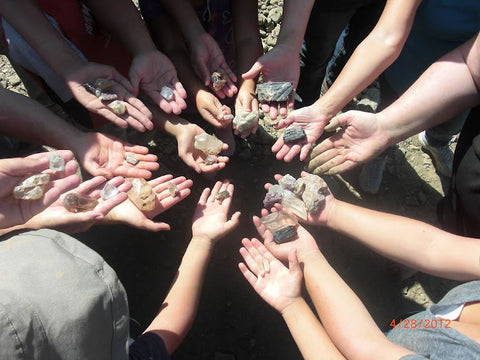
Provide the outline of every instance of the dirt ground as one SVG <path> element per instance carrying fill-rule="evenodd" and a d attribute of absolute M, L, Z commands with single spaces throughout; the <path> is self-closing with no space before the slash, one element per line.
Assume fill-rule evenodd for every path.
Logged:
<path fill-rule="evenodd" d="M 263 186 L 276 173 L 298 176 L 304 165 L 297 161 L 288 164 L 276 160 L 270 149 L 268 137 L 258 136 L 252 142 L 239 144 L 240 149 L 224 170 L 218 174 L 218 179 L 227 178 L 236 186 L 232 211 L 239 210 L 243 212 L 240 227 L 217 245 L 208 269 L 197 318 L 188 336 L 172 358 L 179 360 L 188 359 L 229 359 L 246 360 L 301 359 L 300 354 L 280 316 L 256 295 L 236 267 L 241 258 L 238 252 L 241 238 L 257 236 L 250 219 L 252 215 L 259 214 L 265 192 Z M 131 315 L 144 326 L 154 317 L 174 275 L 191 235 L 190 228 L 193 209 L 203 188 L 214 183 L 196 174 L 177 158 L 175 141 L 162 134 L 152 134 L 153 142 L 149 142 L 150 151 L 159 156 L 161 167 L 157 175 L 171 173 L 176 176 L 184 175 L 194 180 L 191 196 L 158 217 L 172 226 L 170 232 L 150 233 L 123 226 L 97 226 L 76 237 L 100 253 L 117 272 L 128 293 Z M 310 228 L 326 257 L 367 306 L 379 326 L 387 330 L 392 317 L 424 308 L 437 300 L 456 283 L 418 273 L 406 280 L 401 280 L 399 267 L 348 239 L 322 228 Z M 428 156 L 422 152 L 415 136 L 390 149 L 386 170 L 380 191 L 374 195 L 363 193 L 358 186 L 358 169 L 342 176 L 328 179 L 334 195 L 343 200 L 370 208 L 402 215 L 436 224 L 436 205 L 448 186 L 448 181 L 437 176 Z M 0 83 L 5 87 L 25 94 L 21 81 L 3 55 L 0 59 Z"/>

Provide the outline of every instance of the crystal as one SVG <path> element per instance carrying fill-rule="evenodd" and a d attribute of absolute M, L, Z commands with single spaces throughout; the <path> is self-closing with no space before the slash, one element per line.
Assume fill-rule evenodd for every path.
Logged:
<path fill-rule="evenodd" d="M 220 200 L 222 200 L 228 198 L 230 195 L 230 193 L 226 190 L 218 192 L 215 196 L 215 199 Z"/>
<path fill-rule="evenodd" d="M 203 133 L 196 136 L 195 135 L 195 139 L 194 148 L 201 151 L 206 155 L 216 155 L 220 153 L 222 149 L 223 145 L 222 141 L 216 138 L 216 136 L 207 134 L 208 133 Z"/>
<path fill-rule="evenodd" d="M 98 203 L 97 199 L 93 198 L 93 197 L 73 192 L 70 192 L 64 196 L 63 201 L 62 200 L 64 206 L 68 211 L 76 213 L 79 212 L 83 212 L 92 210 L 96 207 Z"/>
<path fill-rule="evenodd" d="M 174 97 L 174 92 L 170 87 L 166 86 L 162 86 L 160 93 L 160 95 L 168 101 L 171 101 Z"/>
<path fill-rule="evenodd" d="M 100 79 L 96 79 L 93 85 L 95 88 L 101 91 L 106 90 L 113 86 L 114 83 L 113 82 L 111 79 L 99 78 Z"/>
<path fill-rule="evenodd" d="M 305 185 L 305 188 L 302 195 L 303 202 L 304 202 L 308 212 L 312 214 L 316 214 L 324 204 L 326 196 L 329 194 L 328 186 L 324 180 L 320 177 L 312 174 L 308 174 L 307 176 L 303 177 Z"/>
<path fill-rule="evenodd" d="M 226 76 L 222 73 L 218 72 L 214 72 L 211 74 L 211 78 L 212 86 L 215 91 L 219 91 L 220 90 L 225 86 L 226 82 Z"/>
<path fill-rule="evenodd" d="M 63 171 L 65 168 L 65 161 L 62 156 L 61 156 L 57 154 L 51 154 L 49 157 L 49 168 L 53 171 Z"/>
<path fill-rule="evenodd" d="M 302 127 L 298 126 L 293 126 L 295 127 L 291 127 L 287 128 L 283 134 L 283 139 L 285 143 L 292 143 L 296 142 L 305 138 L 306 136 L 305 132 Z"/>
<path fill-rule="evenodd" d="M 288 100 L 289 96 L 293 93 L 293 87 L 292 83 L 288 82 L 269 82 L 267 83 L 257 84 L 256 90 L 257 96 L 258 101 L 263 102 L 279 102 Z"/>
<path fill-rule="evenodd" d="M 289 174 L 287 174 L 282 177 L 282 178 L 278 180 L 279 185 L 286 189 L 293 191 L 296 180 L 294 177 Z"/>
<path fill-rule="evenodd" d="M 278 244 L 280 244 L 288 241 L 293 239 L 293 238 L 297 236 L 296 226 L 290 225 L 278 230 L 273 233 L 273 240 Z"/>
<path fill-rule="evenodd" d="M 127 194 L 129 198 L 140 210 L 145 211 L 150 211 L 154 210 L 156 202 L 156 196 L 151 186 L 145 179 L 139 178 L 129 178 L 128 180 L 132 183 L 132 187 Z"/>
<path fill-rule="evenodd" d="M 267 192 L 263 201 L 264 208 L 268 210 L 269 210 L 277 203 L 281 203 L 283 196 L 282 194 L 278 193 L 273 193 Z"/>
<path fill-rule="evenodd" d="M 205 159 L 204 161 L 205 165 L 210 165 L 214 164 L 218 162 L 217 156 L 213 155 L 208 155 Z"/>
<path fill-rule="evenodd" d="M 232 114 L 228 114 L 223 116 L 223 120 L 228 121 L 229 121 L 234 119 L 234 116 Z"/>
<path fill-rule="evenodd" d="M 101 189 L 100 196 L 103 198 L 101 199 L 107 200 L 113 197 L 119 193 L 119 190 L 115 186 L 108 183 L 106 183 L 102 190 Z"/>
<path fill-rule="evenodd" d="M 294 194 L 292 193 L 285 193 L 282 200 L 282 206 L 291 211 L 296 215 L 302 219 L 306 220 L 307 218 L 307 210 L 305 205 L 303 201 Z"/>
<path fill-rule="evenodd" d="M 169 182 L 168 185 L 168 190 L 171 197 L 176 197 L 178 195 L 179 191 L 177 187 L 173 182 Z"/>
<path fill-rule="evenodd" d="M 100 94 L 98 96 L 99 99 L 103 101 L 109 101 L 116 100 L 118 97 L 118 95 L 114 93 L 110 93 L 100 92 Z"/>
<path fill-rule="evenodd" d="M 115 100 L 113 101 L 107 105 L 116 115 L 121 115 L 125 114 L 126 110 L 126 107 L 125 102 L 117 100 Z"/>
<path fill-rule="evenodd" d="M 13 192 L 14 198 L 18 199 L 27 200 L 37 200 L 43 196 L 44 187 L 50 180 L 50 174 L 36 174 L 27 177 L 21 180 L 14 188 Z"/>
<path fill-rule="evenodd" d="M 296 219 L 292 217 L 286 213 L 282 211 L 273 212 L 265 216 L 260 219 L 261 221 L 272 234 L 279 230 L 280 230 L 288 226 L 295 226 L 298 224 Z"/>
<path fill-rule="evenodd" d="M 246 111 L 241 111 L 239 112 L 238 112 L 233 120 L 233 124 L 236 130 L 237 130 L 241 133 L 244 133 L 249 131 L 258 124 L 259 116 L 258 111 L 254 111 L 250 112 Z"/>
<path fill-rule="evenodd" d="M 136 165 L 139 161 L 136 157 L 128 155 L 126 155 L 125 158 L 126 162 L 127 162 L 133 165 Z"/>

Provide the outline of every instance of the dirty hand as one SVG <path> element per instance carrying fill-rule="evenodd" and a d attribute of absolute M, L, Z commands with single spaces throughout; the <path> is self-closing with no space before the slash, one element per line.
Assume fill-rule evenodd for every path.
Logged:
<path fill-rule="evenodd" d="M 131 65 L 129 74 L 133 87 L 137 94 L 140 89 L 148 96 L 164 111 L 168 113 L 180 114 L 187 106 L 185 100 L 187 95 L 183 85 L 179 82 L 175 68 L 171 61 L 162 53 L 158 51 L 153 51 L 135 56 Z M 172 100 L 167 100 L 160 94 L 163 86 L 168 87 L 173 90 L 174 96 Z"/>
<path fill-rule="evenodd" d="M 319 175 L 323 174 L 332 175 L 344 172 L 358 165 L 374 158 L 383 152 L 388 146 L 388 140 L 387 136 L 380 126 L 380 122 L 377 114 L 358 111 L 349 111 L 333 118 L 325 128 L 326 131 L 335 131 L 339 126 L 342 129 L 323 141 L 312 150 L 308 167 L 309 172 Z"/>
<path fill-rule="evenodd" d="M 100 115 L 111 122 L 122 128 L 130 126 L 141 132 L 153 129 L 152 114 L 142 102 L 132 94 L 133 90 L 132 86 L 129 81 L 125 78 L 112 67 L 91 62 L 86 62 L 84 66 L 78 68 L 73 72 L 67 75 L 65 79 L 67 85 L 75 98 L 81 104 L 90 111 Z M 97 79 L 104 79 L 112 81 L 112 86 L 104 91 L 108 93 L 113 93 L 117 95 L 117 100 L 122 101 L 126 108 L 124 115 L 116 115 L 108 105 L 111 101 L 102 100 L 87 90 L 84 85 L 86 83 L 94 84 Z"/>
<path fill-rule="evenodd" d="M 241 214 L 238 210 L 229 219 L 228 215 L 234 191 L 234 186 L 227 180 L 222 181 L 217 181 L 211 190 L 207 188 L 202 192 L 193 216 L 192 227 L 192 238 L 201 238 L 214 244 L 215 243 L 234 229 L 239 223 L 239 218 Z M 228 192 L 225 197 L 217 198 L 217 195 L 224 192 Z"/>
<path fill-rule="evenodd" d="M 261 72 L 263 75 L 263 82 L 292 82 L 294 90 L 296 89 L 300 75 L 299 56 L 297 52 L 293 51 L 289 48 L 281 45 L 277 45 L 267 53 L 261 56 L 247 72 L 242 75 L 243 79 L 255 79 Z M 283 103 L 261 103 L 262 111 L 269 114 L 272 119 L 276 119 L 278 115 L 278 108 L 281 117 L 286 117 L 288 108 L 293 108 L 294 104 L 294 96 L 292 95 L 289 100 Z"/>
<path fill-rule="evenodd" d="M 303 274 L 298 262 L 295 248 L 288 253 L 288 268 L 283 265 L 261 242 L 254 238 L 251 240 L 245 238 L 241 241 L 243 246 L 239 251 L 245 262 L 238 265 L 241 272 L 260 297 L 275 309 L 281 313 L 289 306 L 301 297 L 301 289 Z"/>

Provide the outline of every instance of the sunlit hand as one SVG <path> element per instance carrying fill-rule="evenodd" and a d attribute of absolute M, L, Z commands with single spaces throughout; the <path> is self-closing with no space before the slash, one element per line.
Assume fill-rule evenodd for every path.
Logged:
<path fill-rule="evenodd" d="M 259 58 L 254 64 L 251 69 L 241 76 L 245 79 L 255 79 L 261 72 L 263 75 L 263 82 L 292 82 L 294 90 L 298 83 L 300 72 L 300 62 L 298 51 L 294 51 L 290 48 L 281 45 L 277 45 L 271 50 Z M 276 119 L 278 115 L 278 107 L 281 116 L 286 117 L 288 108 L 293 108 L 294 104 L 294 95 L 288 101 L 280 104 L 276 103 L 261 103 L 262 111 L 269 114 L 272 119 Z"/>
<path fill-rule="evenodd" d="M 105 223 L 120 223 L 129 225 L 141 229 L 154 232 L 170 230 L 170 225 L 164 222 L 152 220 L 157 216 L 184 199 L 190 194 L 190 188 L 194 183 L 184 177 L 178 177 L 174 179 L 172 175 L 164 175 L 149 181 L 156 195 L 156 200 L 155 209 L 151 211 L 143 211 L 139 209 L 128 199 L 111 210 L 107 215 L 105 219 Z M 178 193 L 173 198 L 169 192 L 168 188 L 170 181 L 177 187 Z"/>
<path fill-rule="evenodd" d="M 296 250 L 292 249 L 288 255 L 289 268 L 285 267 L 279 260 L 275 258 L 263 244 L 255 238 L 251 240 L 244 238 L 242 241 L 243 246 L 239 251 L 246 263 L 239 263 L 239 269 L 250 284 L 254 289 L 268 304 L 281 313 L 301 296 L 301 287 L 303 275 L 296 256 Z"/>
<path fill-rule="evenodd" d="M 108 181 L 108 183 L 116 187 L 120 192 L 108 200 L 103 200 L 100 196 L 100 192 L 106 183 L 105 178 L 100 175 L 80 184 L 77 188 L 72 190 L 77 193 L 90 196 L 97 199 L 98 203 L 96 207 L 91 211 L 79 212 L 75 213 L 69 211 L 64 207 L 63 202 L 64 194 L 48 208 L 33 218 L 28 224 L 33 228 L 48 228 L 57 230 L 68 233 L 73 233 L 85 231 L 100 221 L 116 206 L 124 202 L 127 198 L 126 192 L 131 188 L 131 184 L 125 182 L 124 178 L 119 176 Z"/>
<path fill-rule="evenodd" d="M 278 123 L 277 128 L 281 128 L 289 126 L 301 126 L 305 132 L 306 138 L 300 143 L 290 144 L 284 142 L 283 135 L 279 137 L 272 147 L 272 152 L 276 153 L 276 158 L 288 162 L 292 161 L 297 154 L 300 154 L 299 158 L 301 162 L 306 159 L 311 149 L 315 143 L 323 133 L 325 125 L 329 119 L 326 117 L 317 109 L 313 105 L 292 111 L 287 118 L 283 119 Z"/>
<path fill-rule="evenodd" d="M 231 109 L 227 106 L 221 104 L 217 97 L 213 94 L 209 92 L 204 90 L 200 90 L 196 95 L 196 103 L 197 109 L 201 116 L 205 120 L 211 124 L 215 127 L 227 127 L 231 123 L 231 119 L 225 121 L 225 115 L 231 115 Z"/>
<path fill-rule="evenodd" d="M 86 62 L 84 66 L 78 68 L 73 72 L 67 75 L 65 80 L 75 99 L 86 108 L 93 113 L 98 114 L 122 128 L 130 126 L 141 132 L 148 130 L 152 130 L 154 126 L 151 120 L 152 114 L 142 102 L 132 94 L 133 88 L 129 81 L 125 78 L 112 67 L 91 62 Z M 103 101 L 85 89 L 83 84 L 88 83 L 93 83 L 98 79 L 105 79 L 112 80 L 112 86 L 104 92 L 114 93 L 118 96 L 118 100 L 125 102 L 126 108 L 125 114 L 121 115 L 116 115 L 107 104 L 111 101 Z"/>
<path fill-rule="evenodd" d="M 211 86 L 211 74 L 216 71 L 226 75 L 226 83 L 223 89 L 214 92 L 221 98 L 232 97 L 238 90 L 234 83 L 237 79 L 235 75 L 226 62 L 223 54 L 214 38 L 206 32 L 202 32 L 193 39 L 189 39 L 188 44 L 191 56 L 191 63 L 196 73 L 202 80 L 206 86 Z"/>
<path fill-rule="evenodd" d="M 194 148 L 195 136 L 206 132 L 201 128 L 194 124 L 189 124 L 188 126 L 184 126 L 180 134 L 176 137 L 178 145 L 178 153 L 180 157 L 188 166 L 192 168 L 198 173 L 210 173 L 218 171 L 224 168 L 229 160 L 229 158 L 225 156 L 217 156 L 217 163 L 209 165 L 205 164 L 206 155 L 202 152 Z M 228 145 L 224 143 L 222 149 L 224 150 L 228 149 Z"/>
<path fill-rule="evenodd" d="M 342 129 L 323 141 L 312 150 L 311 157 L 308 167 L 309 171 L 316 174 L 321 174 L 334 175 L 345 171 L 374 158 L 383 152 L 388 146 L 388 138 L 379 125 L 378 114 L 356 111 L 349 111 L 333 118 L 325 128 L 326 131 L 332 131 L 341 126 Z"/>
<path fill-rule="evenodd" d="M 78 166 L 73 159 L 73 153 L 70 151 L 55 151 L 35 154 L 25 158 L 12 158 L 0 160 L 0 228 L 6 228 L 16 225 L 23 224 L 31 218 L 44 210 L 59 198 L 62 193 L 71 189 L 79 184 L 80 179 L 76 174 Z M 31 175 L 41 173 L 50 174 L 50 182 L 45 185 L 43 196 L 37 200 L 19 200 L 14 198 L 13 193 L 14 187 L 25 177 Z M 65 161 L 65 171 L 52 172 L 49 168 L 49 156 L 54 153 L 61 155 Z"/>
<path fill-rule="evenodd" d="M 234 191 L 234 186 L 227 180 L 222 181 L 218 181 L 211 190 L 207 188 L 202 192 L 193 216 L 192 227 L 192 238 L 201 238 L 214 243 L 232 231 L 238 224 L 241 213 L 237 211 L 228 219 L 228 213 Z M 229 192 L 225 199 L 217 199 L 217 195 L 225 191 Z"/>
<path fill-rule="evenodd" d="M 235 101 L 235 114 L 239 114 L 240 112 L 245 111 L 251 112 L 254 111 L 258 111 L 259 107 L 258 101 L 255 96 L 255 82 L 246 80 L 241 86 Z M 245 138 L 252 134 L 256 132 L 258 128 L 258 122 L 250 131 L 242 133 L 235 129 L 235 134 Z"/>
<path fill-rule="evenodd" d="M 128 144 L 117 138 L 99 133 L 92 132 L 82 134 L 81 136 L 72 140 L 72 146 L 77 158 L 85 170 L 95 176 L 103 176 L 110 178 L 114 176 L 118 176 L 148 178 L 152 176 L 151 172 L 157 170 L 159 166 L 156 155 L 148 153 L 148 148 L 141 146 Z M 134 165 L 126 161 L 126 156 L 132 157 L 138 160 L 138 163 Z"/>
<path fill-rule="evenodd" d="M 133 60 L 129 74 L 133 87 L 137 93 L 142 89 L 164 112 L 169 113 L 180 114 L 186 108 L 186 104 L 185 100 L 187 96 L 186 92 L 182 84 L 178 80 L 176 71 L 174 66 L 167 56 L 158 51 L 154 51 L 138 55 Z M 163 86 L 170 87 L 174 93 L 174 98 L 170 101 L 165 99 L 160 93 Z"/>

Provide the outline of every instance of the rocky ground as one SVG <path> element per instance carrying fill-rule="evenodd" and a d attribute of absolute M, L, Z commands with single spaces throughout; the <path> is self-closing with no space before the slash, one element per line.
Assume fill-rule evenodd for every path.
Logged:
<path fill-rule="evenodd" d="M 264 195 L 263 184 L 271 180 L 274 173 L 289 173 L 297 177 L 304 165 L 296 160 L 289 164 L 277 161 L 270 151 L 273 133 L 268 119 L 264 119 L 262 135 L 245 142 L 240 142 L 237 154 L 217 177 L 230 179 L 237 186 L 232 208 L 242 210 L 242 223 L 236 231 L 218 245 L 208 270 L 203 294 L 196 322 L 181 348 L 174 354 L 174 359 L 301 359 L 300 355 L 281 318 L 257 296 L 243 278 L 237 268 L 240 257 L 238 253 L 241 238 L 256 235 L 250 220 L 251 216 L 259 213 Z M 175 141 L 160 134 L 152 134 L 149 144 L 151 152 L 158 154 L 161 164 L 160 174 L 186 175 L 194 180 L 192 196 L 159 217 L 172 225 L 172 231 L 153 234 L 121 226 L 98 226 L 76 237 L 101 253 L 117 272 L 128 292 L 132 316 L 145 325 L 154 316 L 175 272 L 188 241 L 192 210 L 203 188 L 212 182 L 194 173 L 177 158 Z M 406 274 L 393 264 L 350 240 L 320 228 L 311 228 L 327 258 L 365 303 L 379 325 L 386 328 L 393 317 L 414 310 L 420 310 L 438 299 L 455 284 L 419 273 L 403 281 L 398 274 Z M 435 206 L 449 182 L 437 175 L 428 156 L 422 152 L 415 136 L 390 149 L 384 178 L 379 193 L 374 195 L 362 192 L 358 185 L 358 169 L 342 176 L 329 179 L 333 192 L 338 198 L 367 207 L 406 216 L 436 224 Z M 265 51 L 274 45 L 281 18 L 281 0 L 260 1 L 259 21 L 261 25 Z M 3 87 L 27 95 L 22 81 L 3 54 L 0 58 L 0 82 Z"/>

